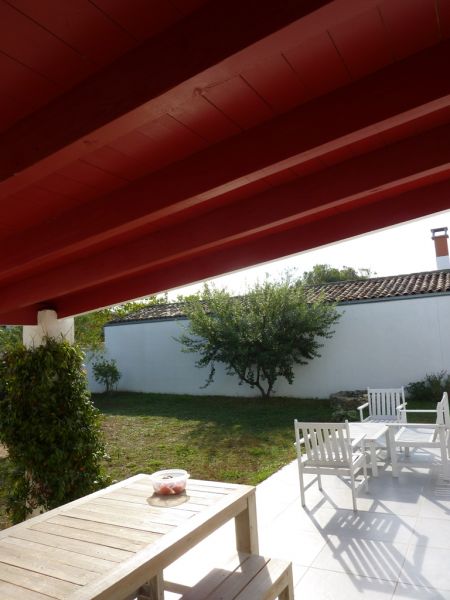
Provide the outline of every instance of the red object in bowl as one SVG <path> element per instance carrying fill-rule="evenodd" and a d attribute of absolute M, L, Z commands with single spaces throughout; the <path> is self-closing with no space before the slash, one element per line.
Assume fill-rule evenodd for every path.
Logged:
<path fill-rule="evenodd" d="M 165 495 L 176 495 L 181 493 L 185 490 L 187 481 L 189 477 L 189 473 L 180 469 L 171 469 L 167 470 L 159 471 L 151 475 L 151 479 L 154 490 L 156 494 Z"/>

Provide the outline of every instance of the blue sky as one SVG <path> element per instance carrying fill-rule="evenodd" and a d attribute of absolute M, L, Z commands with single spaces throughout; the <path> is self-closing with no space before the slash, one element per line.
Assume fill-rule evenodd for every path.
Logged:
<path fill-rule="evenodd" d="M 241 293 L 258 279 L 263 280 L 267 274 L 275 278 L 288 269 L 296 269 L 300 274 L 310 269 L 316 264 L 328 264 L 335 267 L 348 266 L 356 268 L 368 268 L 379 276 L 408 273 L 432 270 L 436 268 L 435 252 L 430 230 L 439 227 L 450 227 L 450 210 L 437 214 L 334 244 L 262 265 L 210 280 L 220 287 L 225 287 L 234 293 Z M 169 298 L 176 298 L 178 294 L 189 294 L 201 288 L 203 284 L 197 284 L 170 291 Z"/>

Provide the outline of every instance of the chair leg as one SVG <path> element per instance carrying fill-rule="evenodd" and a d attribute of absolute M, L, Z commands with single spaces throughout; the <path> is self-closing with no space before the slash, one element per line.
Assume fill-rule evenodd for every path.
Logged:
<path fill-rule="evenodd" d="M 448 458 L 447 449 L 447 445 L 444 433 L 440 431 L 440 442 L 441 458 L 443 475 L 444 479 L 449 480 L 450 478 L 450 464 Z"/>
<path fill-rule="evenodd" d="M 367 493 L 368 491 L 368 482 L 367 469 L 367 465 L 366 461 L 364 461 L 363 466 L 364 488 Z"/>
<path fill-rule="evenodd" d="M 304 485 L 303 474 L 300 470 L 299 472 L 300 492 L 301 501 L 301 505 L 304 506 L 305 506 L 305 490 Z"/>
<path fill-rule="evenodd" d="M 353 509 L 356 513 L 357 511 L 356 494 L 355 477 L 353 471 L 351 474 L 351 485 L 352 495 Z"/>

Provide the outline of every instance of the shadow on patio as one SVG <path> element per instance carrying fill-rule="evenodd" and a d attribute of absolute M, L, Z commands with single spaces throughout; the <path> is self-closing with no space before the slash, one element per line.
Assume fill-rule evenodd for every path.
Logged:
<path fill-rule="evenodd" d="M 301 508 L 296 461 L 291 463 L 258 486 L 257 491 L 258 522 L 261 554 L 287 559 L 293 562 L 296 597 L 323 600 L 391 599 L 450 600 L 450 572 L 443 567 L 442 554 L 450 551 L 450 484 L 438 476 L 435 466 L 421 465 L 425 457 L 418 455 L 420 467 L 404 470 L 398 480 L 392 478 L 390 467 L 381 469 L 379 478 L 370 478 L 368 493 L 360 492 L 358 499 L 359 513 L 351 511 L 351 494 L 346 484 L 335 477 L 323 477 L 323 494 L 319 491 L 312 477 L 306 495 L 307 509 Z M 182 570 L 184 579 L 189 564 L 192 582 L 199 576 L 196 557 L 207 556 L 220 547 L 224 553 L 232 546 L 233 529 L 228 525 L 204 543 L 202 547 L 184 557 L 170 569 L 170 579 L 177 579 L 177 570 Z"/>

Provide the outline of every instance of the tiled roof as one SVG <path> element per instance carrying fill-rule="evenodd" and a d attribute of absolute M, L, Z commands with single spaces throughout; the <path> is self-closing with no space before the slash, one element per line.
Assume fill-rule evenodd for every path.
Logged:
<path fill-rule="evenodd" d="M 151 320 L 172 319 L 179 318 L 184 316 L 183 307 L 184 309 L 184 303 L 169 303 L 167 304 L 161 304 L 151 305 L 129 314 L 124 317 L 110 321 L 110 323 L 115 323 L 128 321 L 145 320 Z"/>
<path fill-rule="evenodd" d="M 340 303 L 382 300 L 395 298 L 421 296 L 440 293 L 450 293 L 450 270 L 438 270 L 426 272 L 373 278 L 365 280 L 357 280 L 337 282 L 309 287 L 310 297 L 312 301 L 321 297 L 328 301 Z M 109 323 L 116 323 L 129 321 L 174 319 L 184 317 L 184 303 L 169 303 L 171 304 L 152 305 Z"/>
<path fill-rule="evenodd" d="M 450 270 L 439 270 L 426 272 L 373 278 L 365 280 L 346 281 L 320 285 L 313 287 L 312 300 L 321 295 L 327 300 L 335 302 L 347 302 L 367 300 L 379 300 L 397 297 L 413 296 L 446 292 L 450 292 Z"/>

